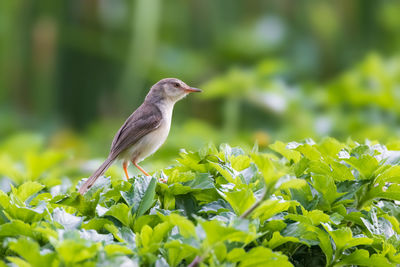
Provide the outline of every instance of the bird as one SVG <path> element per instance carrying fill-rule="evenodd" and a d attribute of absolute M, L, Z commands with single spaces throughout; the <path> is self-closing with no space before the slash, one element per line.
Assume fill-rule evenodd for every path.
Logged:
<path fill-rule="evenodd" d="M 127 119 L 115 135 L 113 139 L 108 157 L 101 165 L 80 187 L 79 192 L 82 196 L 91 188 L 95 182 L 111 165 L 115 160 L 119 159 L 123 160 L 122 166 L 128 181 L 129 177 L 127 167 L 130 162 L 146 176 L 151 176 L 142 168 L 137 164 L 157 151 L 166 140 L 170 131 L 173 109 L 176 102 L 193 92 L 203 92 L 200 89 L 188 86 L 186 83 L 176 78 L 166 78 L 159 81 L 151 87 L 143 102 Z"/>

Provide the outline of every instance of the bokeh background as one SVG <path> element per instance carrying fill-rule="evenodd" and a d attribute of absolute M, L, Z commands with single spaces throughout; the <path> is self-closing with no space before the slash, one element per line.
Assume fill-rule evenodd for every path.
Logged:
<path fill-rule="evenodd" d="M 257 142 L 261 150 L 276 140 L 289 141 L 310 138 L 318 140 L 328 135 L 343 140 L 351 138 L 357 141 L 376 140 L 397 146 L 397 139 L 400 135 L 400 2 L 387 0 L 294 1 L 290 0 L 251 1 L 227 0 L 168 0 L 99 0 L 37 1 L 14 0 L 0 2 L 0 176 L 15 177 L 16 182 L 24 177 L 39 177 L 51 166 L 78 166 L 81 159 L 98 159 L 76 171 L 71 168 L 70 173 L 55 167 L 53 177 L 88 175 L 107 154 L 113 135 L 129 114 L 140 105 L 150 86 L 163 77 L 177 77 L 189 84 L 203 89 L 205 93 L 190 96 L 176 105 L 171 133 L 166 145 L 151 159 L 144 162 L 144 166 L 153 171 L 170 164 L 182 148 L 194 150 L 212 141 L 217 144 L 226 142 L 250 148 Z"/>

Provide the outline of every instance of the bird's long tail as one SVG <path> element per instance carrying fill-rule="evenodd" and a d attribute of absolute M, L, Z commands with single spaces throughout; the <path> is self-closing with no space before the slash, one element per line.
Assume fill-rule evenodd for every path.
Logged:
<path fill-rule="evenodd" d="M 100 176 L 107 170 L 114 161 L 116 157 L 114 157 L 110 155 L 96 171 L 90 176 L 80 188 L 79 191 L 79 193 L 83 195 L 84 194 L 89 190 L 98 178 Z"/>

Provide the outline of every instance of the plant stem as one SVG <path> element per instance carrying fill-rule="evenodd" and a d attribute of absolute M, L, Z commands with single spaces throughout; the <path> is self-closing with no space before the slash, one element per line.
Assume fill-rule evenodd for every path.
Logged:
<path fill-rule="evenodd" d="M 190 267 L 197 267 L 203 260 L 203 258 L 199 256 L 196 256 L 194 260 L 187 266 Z"/>
<path fill-rule="evenodd" d="M 267 192 L 267 190 L 265 189 L 263 194 L 261 198 L 255 203 L 239 217 L 242 219 L 245 219 L 246 218 L 261 204 L 264 200 L 266 196 Z"/>

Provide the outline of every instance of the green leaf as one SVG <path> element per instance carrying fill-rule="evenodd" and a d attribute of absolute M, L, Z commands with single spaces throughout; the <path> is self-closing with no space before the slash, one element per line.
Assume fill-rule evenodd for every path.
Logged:
<path fill-rule="evenodd" d="M 320 202 L 321 208 L 325 210 L 329 210 L 334 201 L 335 201 L 341 196 L 345 194 L 343 193 L 339 193 L 337 192 L 337 188 L 334 181 L 331 177 L 328 176 L 316 174 L 312 176 L 312 184 L 315 189 L 320 193 Z"/>
<path fill-rule="evenodd" d="M 388 215 L 389 214 L 384 214 L 383 213 L 382 218 L 388 221 L 391 225 L 393 230 L 398 234 L 400 234 L 400 223 L 397 219 L 396 217 Z"/>
<path fill-rule="evenodd" d="M 173 227 L 172 225 L 171 225 L 167 222 L 162 222 L 164 223 L 159 223 L 158 225 L 154 227 L 154 233 L 152 237 L 152 241 L 155 242 L 160 242 L 165 238 L 168 233 Z"/>
<path fill-rule="evenodd" d="M 295 223 L 288 224 L 286 228 L 282 231 L 281 232 L 282 236 L 292 236 L 297 238 L 302 242 L 309 245 L 309 246 L 318 245 L 319 243 L 318 237 L 318 233 L 315 230 L 319 228 L 306 224 L 297 222 Z"/>
<path fill-rule="evenodd" d="M 332 171 L 331 175 L 335 181 L 340 182 L 340 181 L 353 180 L 355 179 L 351 171 L 351 169 L 344 165 L 335 161 L 331 161 L 330 164 Z"/>
<path fill-rule="evenodd" d="M 395 217 L 385 214 L 382 216 L 378 216 L 377 213 L 376 208 L 372 208 L 369 213 L 368 212 L 367 218 L 360 218 L 367 229 L 372 236 L 382 236 L 387 238 L 385 239 L 388 239 L 396 235 L 396 230 L 399 230 L 399 223 Z"/>
<path fill-rule="evenodd" d="M 359 208 L 361 208 L 370 202 L 371 200 L 379 198 L 383 199 L 394 200 L 400 201 L 400 186 L 399 184 L 389 183 L 382 183 L 380 184 L 376 184 L 368 191 L 362 196 L 362 201 L 360 202 L 364 205 L 363 206 L 359 205 Z"/>
<path fill-rule="evenodd" d="M 216 257 L 217 261 L 219 262 L 223 262 L 225 258 L 227 253 L 227 249 L 224 243 L 219 243 L 214 246 L 213 247 L 213 256 Z"/>
<path fill-rule="evenodd" d="M 141 216 L 154 205 L 155 189 L 156 189 L 157 181 L 154 177 L 150 178 L 140 176 L 136 178 L 134 183 L 130 191 L 123 195 L 124 198 L 131 207 L 132 209 L 132 214 L 136 214 L 136 218 Z"/>
<path fill-rule="evenodd" d="M 96 209 L 96 207 L 99 201 L 100 197 L 100 193 L 103 189 L 97 189 L 97 191 L 93 193 L 93 191 L 90 197 L 88 196 L 87 195 L 92 188 L 83 196 L 77 192 L 75 192 L 70 195 L 59 195 L 55 197 L 51 200 L 51 203 L 72 207 L 76 209 L 80 214 L 88 216 L 94 216 Z"/>
<path fill-rule="evenodd" d="M 29 204 L 31 206 L 36 206 L 40 204 L 40 202 L 50 202 L 52 198 L 52 195 L 49 193 L 40 193 L 31 200 Z"/>
<path fill-rule="evenodd" d="M 322 155 L 320 151 L 318 150 L 316 145 L 304 144 L 299 146 L 295 149 L 295 150 L 299 152 L 304 155 L 304 157 L 312 161 L 320 161 L 322 157 Z"/>
<path fill-rule="evenodd" d="M 300 241 L 298 238 L 289 236 L 284 237 L 278 232 L 274 232 L 272 237 L 267 243 L 267 245 L 270 249 L 274 249 L 288 242 L 300 243 Z"/>
<path fill-rule="evenodd" d="M 177 161 L 187 168 L 200 173 L 207 173 L 207 169 L 205 165 L 205 164 L 198 163 L 202 160 L 201 159 L 197 153 L 188 152 L 184 151 L 181 151 L 180 156 L 182 158 L 178 158 Z"/>
<path fill-rule="evenodd" d="M 127 205 L 123 204 L 124 203 L 118 203 L 117 205 L 113 205 L 104 215 L 105 216 L 111 216 L 115 218 L 121 222 L 124 225 L 129 227 L 131 221 L 131 217 L 130 210 Z"/>
<path fill-rule="evenodd" d="M 344 181 L 349 180 L 353 180 L 355 179 L 350 169 L 346 166 L 341 163 L 337 162 L 333 160 L 324 160 L 326 161 L 318 160 L 311 160 L 313 161 L 309 161 L 307 171 L 312 174 L 315 175 L 323 175 L 327 176 L 331 179 L 332 179 L 336 182 Z"/>
<path fill-rule="evenodd" d="M 110 224 L 111 223 L 109 220 L 102 218 L 94 218 L 82 224 L 82 229 L 88 229 L 86 230 L 92 229 L 98 231 L 102 230 L 106 224 Z"/>
<path fill-rule="evenodd" d="M 265 229 L 267 231 L 273 232 L 278 231 L 282 231 L 288 225 L 282 220 L 278 220 L 280 219 L 275 220 L 269 219 L 271 220 L 267 221 L 262 229 L 259 230 L 261 230 Z"/>
<path fill-rule="evenodd" d="M 242 248 L 234 248 L 228 253 L 226 257 L 228 261 L 235 263 L 240 261 L 241 259 L 245 257 L 246 253 L 246 251 Z"/>
<path fill-rule="evenodd" d="M 224 191 L 218 190 L 219 194 L 228 202 L 235 212 L 238 215 L 242 214 L 247 210 L 255 203 L 256 199 L 253 193 L 249 187 L 245 185 L 241 185 L 243 186 L 238 186 L 233 189 L 234 190 Z"/>
<path fill-rule="evenodd" d="M 290 224 L 281 232 L 282 236 L 287 237 L 295 237 L 299 239 L 301 243 L 305 244 L 310 247 L 313 246 L 318 245 L 324 253 L 326 260 L 328 266 L 332 260 L 333 254 L 333 250 L 331 245 L 331 241 L 329 235 L 324 231 L 317 227 L 311 225 L 307 223 L 303 223 L 295 222 L 297 223 Z"/>
<path fill-rule="evenodd" d="M 16 266 L 21 267 L 32 267 L 32 265 L 20 258 L 16 257 L 7 257 L 7 261 L 8 260 L 16 265 Z"/>
<path fill-rule="evenodd" d="M 169 222 L 159 223 L 154 229 L 146 225 L 143 226 L 139 234 L 136 235 L 136 239 L 137 245 L 139 248 L 139 254 L 155 253 L 160 247 L 164 238 L 166 237 L 167 233 L 171 230 L 173 226 L 171 226 Z"/>
<path fill-rule="evenodd" d="M 5 208 L 7 208 L 11 203 L 10 197 L 4 192 L 0 190 L 0 207 Z"/>
<path fill-rule="evenodd" d="M 255 164 L 256 164 L 263 176 L 267 191 L 267 197 L 271 194 L 276 190 L 275 186 L 281 177 L 285 175 L 287 170 L 281 165 L 277 162 L 276 161 L 272 161 L 272 156 L 268 154 L 263 154 L 259 153 L 261 154 L 252 154 L 251 156 Z"/>
<path fill-rule="evenodd" d="M 168 264 L 171 266 L 176 266 L 180 263 L 186 258 L 186 262 L 191 262 L 194 258 L 197 253 L 198 253 L 198 249 L 195 248 L 187 244 L 182 244 L 182 242 L 178 240 L 172 240 L 164 245 L 164 247 L 167 251 L 168 255 Z"/>
<path fill-rule="evenodd" d="M 322 251 L 324 252 L 327 264 L 327 265 L 331 264 L 331 263 L 333 259 L 333 250 L 330 237 L 329 236 L 326 232 L 321 229 L 317 227 L 312 227 L 309 229 L 315 232 L 313 233 L 316 233 L 318 241 L 319 241 L 319 245 Z"/>
<path fill-rule="evenodd" d="M 71 265 L 77 263 L 90 259 L 96 256 L 99 245 L 97 244 L 93 244 L 90 242 L 80 239 L 76 240 L 68 239 L 57 245 L 56 250 L 61 261 L 67 265 Z"/>
<path fill-rule="evenodd" d="M 116 244 L 111 244 L 104 246 L 104 250 L 107 254 L 109 256 L 118 255 L 122 254 L 123 255 L 132 255 L 133 253 L 134 252 L 130 249 L 128 247 Z"/>
<path fill-rule="evenodd" d="M 182 236 L 186 238 L 190 237 L 194 237 L 196 236 L 194 224 L 189 220 L 184 217 L 177 214 L 172 214 L 165 216 L 161 214 L 158 215 L 165 221 L 168 222 L 172 225 L 174 225 L 178 227 Z"/>
<path fill-rule="evenodd" d="M 215 155 L 219 153 L 217 148 L 214 143 L 210 142 L 198 150 L 198 155 L 200 158 L 204 158 L 208 156 L 209 155 Z"/>
<path fill-rule="evenodd" d="M 134 231 L 137 232 L 141 231 L 141 230 L 144 225 L 148 225 L 153 228 L 158 224 L 162 221 L 161 220 L 158 215 L 145 215 L 135 219 L 134 224 Z"/>
<path fill-rule="evenodd" d="M 338 263 L 333 266 L 340 266 L 356 265 L 361 266 L 371 266 L 375 267 L 386 266 L 397 266 L 394 264 L 389 262 L 389 261 L 384 255 L 374 254 L 370 257 L 369 252 L 366 250 L 362 249 L 358 249 L 349 255 L 344 255 Z"/>
<path fill-rule="evenodd" d="M 241 258 L 240 262 L 239 267 L 247 267 L 268 266 L 272 266 L 289 267 L 293 266 L 288 260 L 287 256 L 283 255 L 278 252 L 273 252 L 271 249 L 262 247 L 257 247 L 252 249 L 244 255 Z"/>
<path fill-rule="evenodd" d="M 294 207 L 298 205 L 300 205 L 295 201 L 282 201 L 269 199 L 265 201 L 252 213 L 252 218 L 259 218 L 262 223 L 275 215 L 284 211 L 287 211 L 290 207 Z"/>
<path fill-rule="evenodd" d="M 130 228 L 123 226 L 122 228 L 118 228 L 113 224 L 106 224 L 105 223 L 104 228 L 108 231 L 114 236 L 115 240 L 116 238 L 119 242 L 127 244 L 130 248 L 135 248 L 136 246 L 135 239 L 135 235 Z"/>
<path fill-rule="evenodd" d="M 177 195 L 183 195 L 188 193 L 193 192 L 192 188 L 189 187 L 191 186 L 184 186 L 184 185 L 180 183 L 176 183 L 171 185 L 170 185 L 166 191 L 165 195 L 171 195 L 169 196 L 173 197 Z"/>
<path fill-rule="evenodd" d="M 53 253 L 47 253 L 42 255 L 40 251 L 40 247 L 38 243 L 27 237 L 22 237 L 17 240 L 9 243 L 9 248 L 26 260 L 32 266 L 38 267 L 45 266 L 51 266 L 54 259 L 56 255 Z"/>
<path fill-rule="evenodd" d="M 362 249 L 358 249 L 349 255 L 346 255 L 342 257 L 341 261 L 337 264 L 335 266 L 355 265 L 368 266 L 370 266 L 369 257 L 369 252 L 366 250 Z"/>
<path fill-rule="evenodd" d="M 236 177 L 237 177 L 239 173 L 235 170 L 228 164 L 224 162 L 220 163 L 218 163 L 210 162 L 209 164 L 213 167 L 230 183 L 236 183 Z"/>
<path fill-rule="evenodd" d="M 154 203 L 155 191 L 157 180 L 154 178 L 152 178 L 141 200 L 137 210 L 137 216 L 140 217 L 152 207 Z"/>
<path fill-rule="evenodd" d="M 35 182 L 26 182 L 20 186 L 15 190 L 13 190 L 14 195 L 18 197 L 18 198 L 21 202 L 25 202 L 28 198 L 33 196 L 35 194 L 42 190 L 45 186 L 39 183 Z"/>
<path fill-rule="evenodd" d="M 215 188 L 213 179 L 207 173 L 203 174 L 196 175 L 195 179 L 188 181 L 183 183 L 183 186 L 187 186 L 191 188 L 192 190 L 195 189 L 199 189 L 203 190 L 206 189 L 210 189 Z"/>
<path fill-rule="evenodd" d="M 337 157 L 337 155 L 341 150 L 345 148 L 345 145 L 337 141 L 336 139 L 328 137 L 329 138 L 326 138 L 319 144 L 318 149 L 323 155 L 328 155 L 331 157 Z"/>
<path fill-rule="evenodd" d="M 165 170 L 164 171 L 169 173 L 170 174 L 166 175 L 168 178 L 167 184 L 170 185 L 176 183 L 182 183 L 195 179 L 196 175 L 196 173 L 190 170 L 188 171 L 180 171 L 179 167 L 176 167 L 171 169 Z"/>
<path fill-rule="evenodd" d="M 315 203 L 314 197 L 311 190 L 312 188 L 311 186 L 307 184 L 301 188 L 293 188 L 289 189 L 290 191 L 291 199 L 298 202 L 304 207 L 307 209 L 313 209 L 317 203 Z"/>
<path fill-rule="evenodd" d="M 302 209 L 302 215 L 296 214 L 289 214 L 285 216 L 286 219 L 290 219 L 296 221 L 316 226 L 320 225 L 322 223 L 326 223 L 330 221 L 330 217 L 322 211 L 320 210 L 314 210 L 310 211 L 310 212 L 301 207 Z"/>
<path fill-rule="evenodd" d="M 104 176 L 100 176 L 93 185 L 85 194 L 84 196 L 85 202 L 88 202 L 92 200 L 97 198 L 97 197 L 100 193 L 101 192 L 109 188 L 110 188 L 111 183 L 110 179 Z M 74 194 L 71 194 L 71 198 L 73 195 Z M 77 194 L 80 196 L 80 195 L 78 192 Z M 80 182 L 83 183 L 83 181 Z"/>
<path fill-rule="evenodd" d="M 337 225 L 339 225 L 342 221 L 344 218 L 344 216 L 343 216 L 338 213 L 334 213 L 330 215 L 330 218 L 331 222 Z"/>
<path fill-rule="evenodd" d="M 246 244 L 255 239 L 256 235 L 255 231 L 253 232 L 248 228 L 243 227 L 243 230 L 239 230 L 233 227 L 223 225 L 223 223 L 219 221 L 205 221 L 200 223 L 206 234 L 206 241 L 205 239 L 206 244 L 211 245 L 221 242 L 227 241 L 232 242 L 240 242 Z"/>
<path fill-rule="evenodd" d="M 45 214 L 45 207 L 42 205 L 35 208 L 18 207 L 17 205 L 10 205 L 6 210 L 8 214 L 9 214 L 11 218 L 20 220 L 26 222 L 33 223 L 31 222 L 36 222 L 41 220 Z"/>
<path fill-rule="evenodd" d="M 375 171 L 379 166 L 379 164 L 376 158 L 370 155 L 369 155 L 363 154 L 365 155 L 361 155 L 359 158 L 353 157 L 348 158 L 350 159 L 344 159 L 345 163 L 346 162 L 358 170 L 358 171 L 361 175 L 360 179 L 369 179 L 373 178 L 373 175 Z"/>
<path fill-rule="evenodd" d="M 78 217 L 68 213 L 64 210 L 61 208 L 55 208 L 53 212 L 53 219 L 64 227 L 64 229 L 69 230 L 75 229 L 81 226 L 83 219 L 82 217 Z"/>
<path fill-rule="evenodd" d="M 203 214 L 201 213 L 212 214 L 218 214 L 222 212 L 230 211 L 231 209 L 230 205 L 225 201 L 221 199 L 218 200 L 204 205 L 198 210 L 198 213 Z"/>
<path fill-rule="evenodd" d="M 289 160 L 287 161 L 292 161 L 295 163 L 296 163 L 300 160 L 301 156 L 302 155 L 298 152 L 294 150 L 290 149 L 287 148 L 286 144 L 280 141 L 276 141 L 274 144 L 270 145 L 270 148 L 275 151 L 279 153 L 287 159 Z"/>
<path fill-rule="evenodd" d="M 247 155 L 240 155 L 238 156 L 229 158 L 233 169 L 234 169 L 237 171 L 242 171 L 246 169 L 250 166 L 251 160 L 249 156 Z"/>
<path fill-rule="evenodd" d="M 400 184 L 400 166 L 396 165 L 397 166 L 391 166 L 387 169 L 377 175 L 377 177 L 375 181 L 376 184 L 383 183 L 395 183 Z"/>
<path fill-rule="evenodd" d="M 140 234 L 136 236 L 137 244 L 145 248 L 149 247 L 151 244 L 151 240 L 153 232 L 153 229 L 150 227 L 146 225 L 141 229 L 141 230 Z"/>
<path fill-rule="evenodd" d="M 302 179 L 299 179 L 291 177 L 286 177 L 289 179 L 280 179 L 279 182 L 276 187 L 280 190 L 295 189 L 300 189 L 307 185 L 307 184 L 306 180 Z"/>
<path fill-rule="evenodd" d="M 34 238 L 36 233 L 35 232 L 30 225 L 18 220 L 14 220 L 10 222 L 0 225 L 0 237 L 11 237 L 26 236 Z"/>
<path fill-rule="evenodd" d="M 309 165 L 310 161 L 310 160 L 304 157 L 303 156 L 300 160 L 300 161 L 293 165 L 293 168 L 295 176 L 298 177 L 302 176 L 307 169 Z"/>
<path fill-rule="evenodd" d="M 360 245 L 368 245 L 372 244 L 373 240 L 369 238 L 365 237 L 363 237 L 353 238 L 351 229 L 347 227 L 340 228 L 335 230 L 332 229 L 329 224 L 325 224 L 323 223 L 322 225 L 332 238 L 336 245 L 336 249 L 339 251 L 342 251 L 348 248 L 349 248 Z"/>

